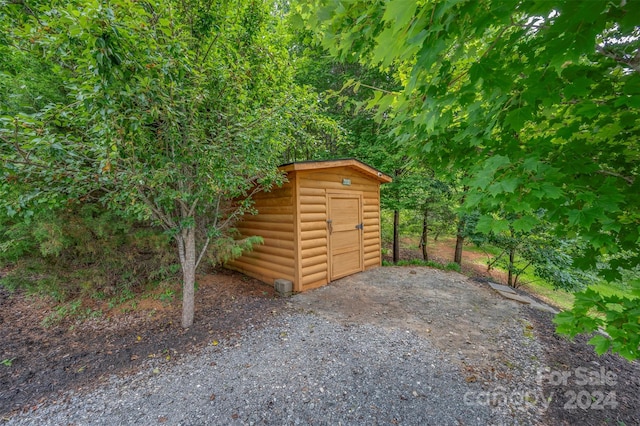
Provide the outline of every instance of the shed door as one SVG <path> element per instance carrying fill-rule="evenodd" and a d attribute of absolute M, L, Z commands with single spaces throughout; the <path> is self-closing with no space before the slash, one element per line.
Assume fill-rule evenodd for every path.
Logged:
<path fill-rule="evenodd" d="M 328 215 L 330 278 L 332 280 L 362 271 L 364 263 L 363 254 L 362 205 L 362 196 L 358 194 L 328 194 Z"/>

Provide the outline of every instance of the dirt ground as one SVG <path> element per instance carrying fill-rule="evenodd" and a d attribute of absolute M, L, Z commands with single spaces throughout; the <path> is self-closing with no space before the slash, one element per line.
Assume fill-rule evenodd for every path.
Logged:
<path fill-rule="evenodd" d="M 551 398 L 549 409 L 545 413 L 543 425 L 612 425 L 621 426 L 640 425 L 640 362 L 631 363 L 617 355 L 606 354 L 601 357 L 594 352 L 593 347 L 587 344 L 590 336 L 578 336 L 572 341 L 555 333 L 555 327 L 552 322 L 553 314 L 531 308 L 524 308 L 526 316 L 533 327 L 533 332 L 542 344 L 546 355 L 545 363 L 550 372 L 542 372 L 540 377 L 544 387 L 543 393 Z M 484 254 L 463 250 L 462 273 L 476 281 L 482 282 L 488 280 L 502 284 L 506 284 L 506 273 L 494 270 L 488 271 L 485 265 L 487 258 Z M 430 259 L 443 264 L 449 263 L 453 258 L 455 241 L 445 240 L 430 244 L 429 249 Z M 422 258 L 421 252 L 408 241 L 404 241 L 404 246 L 401 250 L 401 258 L 406 260 Z M 589 376 L 590 382 L 583 386 L 584 376 Z M 457 306 L 446 306 L 454 312 Z M 440 345 L 447 343 L 446 339 L 440 339 Z M 502 317 L 491 312 L 498 320 Z M 386 260 L 391 261 L 390 256 L 386 256 Z M 467 322 L 466 318 L 462 317 L 462 322 Z M 497 360 L 496 355 L 489 360 Z M 439 339 L 432 337 L 437 344 Z M 456 347 L 462 343 L 457 340 Z"/>
<path fill-rule="evenodd" d="M 51 311 L 52 307 L 42 300 L 30 299 L 19 293 L 10 294 L 0 287 L 0 361 L 11 360 L 10 365 L 0 364 L 0 420 L 14 411 L 30 409 L 41 401 L 62 399 L 65 390 L 88 390 L 106 380 L 112 375 L 128 374 L 142 367 L 147 359 L 159 358 L 168 364 L 215 341 L 239 334 L 248 327 L 258 327 L 268 317 L 288 309 L 311 309 L 319 315 L 331 316 L 347 323 L 371 323 L 391 327 L 403 326 L 422 334 L 450 356 L 451 361 L 462 365 L 490 366 L 501 362 L 504 355 L 501 351 L 500 328 L 522 309 L 513 302 L 502 300 L 483 285 L 457 273 L 424 268 L 391 267 L 374 270 L 367 287 L 357 283 L 354 277 L 345 278 L 335 285 L 296 296 L 296 303 L 275 296 L 272 287 L 236 273 L 225 271 L 199 278 L 195 325 L 185 332 L 180 326 L 180 300 L 165 303 L 152 299 L 140 301 L 137 310 L 82 322 L 69 321 L 47 327 L 40 324 Z M 545 384 L 545 390 L 557 394 L 545 416 L 544 424 L 631 425 L 640 423 L 640 367 L 615 356 L 597 357 L 582 338 L 572 343 L 554 334 L 549 313 L 526 310 L 534 333 L 545 348 L 548 366 L 554 370 L 573 371 L 579 367 L 602 368 L 617 375 L 616 384 L 605 389 L 616 394 L 618 406 L 615 410 L 595 410 L 565 409 L 567 386 Z M 444 248 L 432 255 L 447 264 L 450 253 Z M 411 285 L 418 278 L 428 279 L 432 285 L 428 288 Z M 337 300 L 331 296 L 340 286 L 350 289 Z M 465 263 L 462 270 L 470 276 L 476 267 Z M 411 259 L 417 252 L 407 248 L 402 254 Z M 385 288 L 384 282 L 400 283 L 404 286 L 390 286 L 394 291 Z M 469 260 L 472 254 L 465 252 L 465 257 Z M 485 269 L 480 265 L 476 274 Z"/>
<path fill-rule="evenodd" d="M 546 363 L 551 372 L 542 376 L 545 387 L 545 395 L 553 395 L 549 409 L 546 414 L 546 424 L 563 426 L 578 425 L 612 425 L 621 426 L 640 425 L 640 362 L 631 363 L 616 355 L 606 354 L 600 358 L 587 343 L 588 339 L 584 336 L 578 336 L 572 341 L 555 334 L 550 313 L 528 308 L 528 316 L 534 327 L 536 336 L 544 346 L 546 355 Z M 584 376 L 589 376 L 589 383 L 584 385 Z M 566 375 L 567 379 L 559 379 L 562 374 Z M 592 400 L 585 400 L 584 396 L 590 396 Z"/>
<path fill-rule="evenodd" d="M 276 297 L 272 287 L 242 275 L 223 270 L 216 274 L 199 277 L 194 326 L 186 331 L 180 325 L 181 305 L 179 299 L 167 304 L 153 298 L 140 301 L 137 310 L 125 313 L 114 312 L 103 318 L 87 320 L 83 322 L 67 321 L 47 327 L 41 324 L 52 308 L 44 301 L 19 293 L 10 294 L 0 286 L 0 360 L 11 360 L 10 365 L 0 364 L 0 420 L 12 411 L 29 409 L 45 399 L 56 400 L 67 390 L 87 390 L 116 374 L 128 374 L 141 367 L 149 358 L 159 358 L 168 363 L 176 362 L 181 357 L 213 342 L 239 334 L 248 326 L 259 326 L 263 319 L 278 312 L 284 305 L 284 300 Z"/>
<path fill-rule="evenodd" d="M 421 267 L 384 267 L 340 279 L 332 285 L 297 295 L 296 301 L 317 313 L 330 319 L 347 323 L 370 324 L 393 328 L 407 328 L 426 337 L 441 350 L 450 354 L 452 359 L 475 365 L 495 363 L 500 355 L 500 343 L 496 338 L 507 323 L 519 316 L 519 305 L 514 302 L 506 302 L 496 297 L 487 286 L 476 283 L 457 273 Z"/>

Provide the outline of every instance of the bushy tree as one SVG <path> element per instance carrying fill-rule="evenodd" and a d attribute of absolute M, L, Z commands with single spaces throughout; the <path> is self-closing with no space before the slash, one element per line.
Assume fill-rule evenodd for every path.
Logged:
<path fill-rule="evenodd" d="M 251 193 L 281 181 L 276 167 L 297 119 L 299 95 L 289 65 L 288 40 L 271 1 L 141 1 L 115 0 L 110 2 L 69 0 L 56 2 L 1 2 L 0 27 L 3 64 L 14 68 L 3 68 L 2 96 L 17 100 L 0 114 L 1 195 L 9 215 L 27 215 L 38 209 L 94 200 L 131 217 L 153 220 L 174 238 L 183 272 L 183 327 L 188 327 L 193 323 L 195 272 L 211 240 L 225 239 L 234 222 L 250 208 Z M 20 79 L 21 64 L 28 64 L 30 73 L 41 76 L 25 90 L 15 86 Z M 55 94 L 41 89 L 41 81 L 56 85 Z"/>
<path fill-rule="evenodd" d="M 584 248 L 584 243 L 577 239 L 570 240 L 560 239 L 554 234 L 549 232 L 550 226 L 543 221 L 535 228 L 529 232 L 517 231 L 512 227 L 505 231 L 499 232 L 492 231 L 484 232 L 478 232 L 478 223 L 473 223 L 473 228 L 470 233 L 470 240 L 479 247 L 486 245 L 499 249 L 500 253 L 488 262 L 488 269 L 500 264 L 508 273 L 507 284 L 514 287 L 518 287 L 520 276 L 529 270 L 535 275 L 551 284 L 556 288 L 572 292 L 580 291 L 595 283 L 596 279 L 595 275 L 575 267 L 573 259 L 580 256 L 581 252 Z M 505 219 L 510 222 L 517 221 L 517 217 L 512 216 Z"/>

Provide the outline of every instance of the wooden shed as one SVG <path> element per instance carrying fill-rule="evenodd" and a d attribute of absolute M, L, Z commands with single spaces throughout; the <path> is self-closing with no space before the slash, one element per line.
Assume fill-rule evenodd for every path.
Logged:
<path fill-rule="evenodd" d="M 263 238 L 264 244 L 254 246 L 252 251 L 229 263 L 228 267 L 270 284 L 276 279 L 283 278 L 292 281 L 294 291 L 299 292 L 325 285 L 336 279 L 381 265 L 380 204 L 380 184 L 390 182 L 391 177 L 355 159 L 299 162 L 284 165 L 279 168 L 286 173 L 287 181 L 283 186 L 253 196 L 258 215 L 247 216 L 237 227 L 243 236 L 259 235 Z"/>

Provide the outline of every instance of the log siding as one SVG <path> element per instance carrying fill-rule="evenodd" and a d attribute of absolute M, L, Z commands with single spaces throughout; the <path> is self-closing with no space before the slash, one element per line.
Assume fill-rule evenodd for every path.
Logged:
<path fill-rule="evenodd" d="M 295 163 L 280 167 L 287 174 L 288 182 L 281 187 L 253 197 L 258 215 L 247 216 L 238 228 L 242 236 L 258 235 L 263 237 L 264 244 L 255 246 L 252 251 L 231 262 L 226 266 L 271 284 L 277 278 L 290 279 L 294 284 L 294 290 L 300 292 L 328 284 L 330 280 L 330 272 L 329 233 L 327 221 L 329 213 L 328 198 L 330 194 L 356 194 L 361 200 L 361 211 L 357 216 L 362 220 L 362 268 L 366 270 L 381 265 L 380 204 L 380 184 L 391 181 L 390 177 L 356 160 L 338 160 L 323 162 Z"/>

